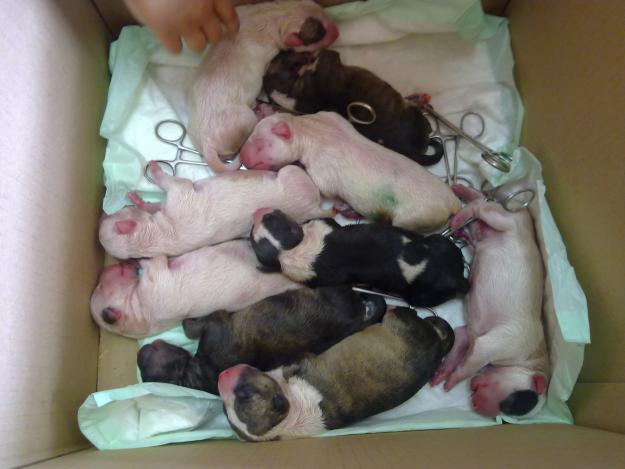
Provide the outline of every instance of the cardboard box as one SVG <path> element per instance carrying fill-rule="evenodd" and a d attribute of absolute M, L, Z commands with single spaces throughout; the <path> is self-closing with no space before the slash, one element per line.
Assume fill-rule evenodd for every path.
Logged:
<path fill-rule="evenodd" d="M 410 432 L 250 444 L 231 441 L 214 441 L 129 451 L 99 452 L 90 447 L 77 428 L 76 411 L 89 392 L 132 383 L 135 341 L 99 333 L 88 313 L 88 300 L 105 258 L 97 240 L 96 228 L 103 193 L 101 164 L 105 143 L 97 136 L 109 80 L 107 65 L 108 45 L 121 25 L 130 20 L 117 1 L 7 0 L 3 3 L 0 75 L 0 267 L 0 296 L 3 322 L 0 332 L 0 374 L 2 385 L 0 409 L 0 467 L 37 463 L 41 467 L 129 467 L 135 465 L 233 467 L 400 467 L 423 466 L 472 467 L 500 466 L 519 467 L 613 467 L 625 465 L 625 317 L 622 310 L 625 305 L 625 215 L 621 185 L 625 170 L 625 139 L 623 109 L 625 102 L 625 37 L 623 0 L 542 0 L 485 1 L 488 10 L 510 18 L 518 84 L 527 110 L 522 143 L 542 160 L 548 199 L 589 302 L 593 343 L 587 347 L 585 364 L 571 402 L 577 425 L 508 425 L 476 429 Z"/>

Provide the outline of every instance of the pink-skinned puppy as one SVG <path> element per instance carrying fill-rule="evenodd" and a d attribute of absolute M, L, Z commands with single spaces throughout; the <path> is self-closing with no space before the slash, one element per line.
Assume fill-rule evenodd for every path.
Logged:
<path fill-rule="evenodd" d="M 278 172 L 252 170 L 221 174 L 195 182 L 166 174 L 155 162 L 150 162 L 150 169 L 153 179 L 167 194 L 166 200 L 159 204 L 144 202 L 135 192 L 128 195 L 137 207 L 126 207 L 112 215 L 103 217 L 100 223 L 99 237 L 102 245 L 109 254 L 121 259 L 156 256 L 161 255 L 175 256 L 201 247 L 218 243 L 247 235 L 252 227 L 252 214 L 261 207 L 274 206 L 301 222 L 330 214 L 320 209 L 321 197 L 318 189 L 303 169 L 292 165 L 283 168 Z"/>
<path fill-rule="evenodd" d="M 351 124 L 338 114 L 331 112 L 320 112 L 315 114 L 302 116 L 279 113 L 261 120 L 241 151 L 241 158 L 246 167 L 256 169 L 275 169 L 299 160 L 324 196 L 341 198 L 357 212 L 374 221 L 390 222 L 395 226 L 422 233 L 430 233 L 444 226 L 450 217 L 460 209 L 461 203 L 448 186 L 437 177 L 414 162 L 368 139 L 355 130 Z"/>
<path fill-rule="evenodd" d="M 239 157 L 235 157 L 231 163 L 225 163 L 222 158 L 233 157 L 252 131 L 257 121 L 253 108 L 262 87 L 262 79 L 267 66 L 280 49 L 294 49 L 298 51 L 313 51 L 330 46 L 338 37 L 338 29 L 318 4 L 308 0 L 297 1 L 290 0 L 237 7 L 240 23 L 240 30 L 234 38 L 225 39 L 213 47 L 202 63 L 189 94 L 189 112 L 188 131 L 192 141 L 204 156 L 212 169 L 217 172 L 236 170 L 240 165 Z"/>
<path fill-rule="evenodd" d="M 300 287 L 282 275 L 262 273 L 258 269 L 259 265 L 248 240 L 236 240 L 199 249 L 175 258 L 161 256 L 150 259 L 144 259 L 112 265 L 104 269 L 91 298 L 91 311 L 93 319 L 102 328 L 121 335 L 137 338 L 149 336 L 166 330 L 185 318 L 200 317 L 222 309 L 236 311 L 271 296 Z"/>
<path fill-rule="evenodd" d="M 516 417 L 525 417 L 536 413 L 545 405 L 549 363 L 541 315 L 544 284 L 544 273 L 542 259 L 535 238 L 533 223 L 529 211 L 508 212 L 497 202 L 487 202 L 481 193 L 461 185 L 456 185 L 452 188 L 458 196 L 470 202 L 451 220 L 450 227 L 456 229 L 473 216 L 477 219 L 465 229 L 464 234 L 475 249 L 470 278 L 470 290 L 466 297 L 466 325 L 455 330 L 456 338 L 453 348 L 431 381 L 433 385 L 444 382 L 444 389 L 448 390 L 471 375 L 472 407 L 478 414 L 491 417 L 500 413 Z"/>

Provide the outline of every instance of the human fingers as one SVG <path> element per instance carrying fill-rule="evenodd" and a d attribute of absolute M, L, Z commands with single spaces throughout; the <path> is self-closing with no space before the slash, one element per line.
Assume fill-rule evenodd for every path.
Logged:
<path fill-rule="evenodd" d="M 216 0 L 214 6 L 215 13 L 216 13 L 220 20 L 226 27 L 227 32 L 230 37 L 234 36 L 238 32 L 239 28 L 239 21 L 238 16 L 235 9 L 230 0 Z"/>
<path fill-rule="evenodd" d="M 190 29 L 184 32 L 183 36 L 188 46 L 193 50 L 197 52 L 203 51 L 206 46 L 207 42 L 207 38 L 202 28 L 198 28 Z"/>
<path fill-rule="evenodd" d="M 202 27 L 204 34 L 210 43 L 216 43 L 220 40 L 221 36 L 221 25 L 218 18 L 212 15 L 206 19 Z"/>
<path fill-rule="evenodd" d="M 173 53 L 179 53 L 182 49 L 182 45 L 180 37 L 178 34 L 170 32 L 156 32 L 156 36 L 166 49 Z"/>

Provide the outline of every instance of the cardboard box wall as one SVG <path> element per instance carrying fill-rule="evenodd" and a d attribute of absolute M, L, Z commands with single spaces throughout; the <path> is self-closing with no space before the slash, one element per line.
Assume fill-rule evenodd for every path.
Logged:
<path fill-rule="evenodd" d="M 611 467 L 625 464 L 625 216 L 622 182 L 625 175 L 625 27 L 625 2 L 619 0 L 584 1 L 580 0 L 518 0 L 485 2 L 487 9 L 510 18 L 518 85 L 527 108 L 522 142 L 543 162 L 548 199 L 589 302 L 592 339 L 578 385 L 570 402 L 577 426 L 542 425 L 383 434 L 252 444 L 230 441 L 197 443 L 131 451 L 96 452 L 79 433 L 75 412 L 86 396 L 96 390 L 133 383 L 134 341 L 99 333 L 88 315 L 88 299 L 104 261 L 95 234 L 103 190 L 101 179 L 104 142 L 97 136 L 108 84 L 108 45 L 121 25 L 130 20 L 118 2 L 77 0 L 6 0 L 2 3 L 0 71 L 0 296 L 3 320 L 0 329 L 0 468 L 44 461 L 42 467 L 120 467 L 144 464 L 159 466 L 199 465 L 213 467 L 407 467 L 419 465 L 481 467 L 500 464 L 516 466 Z"/>

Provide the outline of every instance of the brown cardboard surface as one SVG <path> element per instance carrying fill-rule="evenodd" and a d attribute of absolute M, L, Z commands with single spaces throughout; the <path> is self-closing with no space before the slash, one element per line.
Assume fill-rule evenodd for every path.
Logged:
<path fill-rule="evenodd" d="M 91 3 L 70 1 L 7 0 L 2 3 L 2 52 L 0 59 L 0 220 L 0 299 L 3 320 L 0 329 L 0 374 L 2 381 L 2 398 L 0 402 L 0 466 L 4 467 L 38 460 L 88 445 L 76 426 L 76 410 L 87 394 L 96 390 L 98 331 L 91 322 L 86 306 L 103 259 L 95 235 L 102 194 L 101 189 L 103 142 L 98 136 L 99 120 L 104 109 L 108 76 L 106 63 L 108 36 Z"/>
<path fill-rule="evenodd" d="M 101 161 L 104 145 L 97 136 L 107 85 L 107 34 L 90 2 L 22 0 L 7 0 L 3 5 L 3 49 L 0 58 L 0 161 L 0 301 L 5 313 L 0 335 L 0 372 L 3 396 L 0 406 L 0 466 L 11 466 L 40 460 L 87 446 L 77 429 L 75 413 L 85 397 L 96 389 L 104 389 L 134 383 L 135 341 L 103 333 L 100 339 L 87 311 L 88 299 L 103 261 L 95 233 L 101 200 Z M 593 344 L 588 350 L 583 380 L 607 382 L 579 384 L 570 402 L 578 424 L 625 432 L 623 415 L 625 388 L 625 318 L 623 314 L 625 266 L 623 198 L 619 183 L 625 173 L 622 105 L 625 101 L 623 57 L 625 4 L 619 0 L 592 2 L 553 0 L 537 3 L 513 0 L 509 4 L 519 84 L 527 107 L 524 143 L 543 160 L 551 205 L 590 301 Z M 146 464 L 156 468 L 189 465 L 216 467 L 438 467 L 615 467 L 624 463 L 625 436 L 581 427 L 552 425 L 504 427 L 384 434 L 252 444 L 228 441 L 207 442 L 119 452 L 82 451 L 41 464 L 48 467 L 127 467 Z M 102 8 L 116 8 L 122 1 L 93 0 Z M 499 10 L 506 1 L 485 1 Z M 120 13 L 119 25 L 129 20 Z"/>
<path fill-rule="evenodd" d="M 520 426 L 506 425 L 501 427 L 378 434 L 329 438 L 319 438 L 261 443 L 247 443 L 235 441 L 212 441 L 136 450 L 99 452 L 95 450 L 87 450 L 43 463 L 36 468 L 125 468 L 140 464 L 152 468 L 168 467 L 253 468 L 294 468 L 301 469 L 336 468 L 377 468 L 381 469 L 422 467 L 477 468 L 500 467 L 514 468 L 547 467 L 583 468 L 598 467 L 622 467 L 624 453 L 625 435 L 564 425 L 546 425 Z"/>
<path fill-rule="evenodd" d="M 114 36 L 117 37 L 122 27 L 126 25 L 136 23 L 136 22 L 128 10 L 125 5 L 124 0 L 91 0 L 96 7 L 105 23 Z"/>
<path fill-rule="evenodd" d="M 589 300 L 592 344 L 588 347 L 580 381 L 595 382 L 625 382 L 625 315 L 623 311 L 625 304 L 625 208 L 622 187 L 625 170 L 625 137 L 623 111 L 625 100 L 625 30 L 623 23 L 625 4 L 622 0 L 604 0 L 595 2 L 562 0 L 549 0 L 538 3 L 521 0 L 512 0 L 506 12 L 510 19 L 517 80 L 526 108 L 523 143 L 542 161 L 548 199 L 568 250 L 569 256 Z"/>
<path fill-rule="evenodd" d="M 593 428 L 598 428 L 606 430 L 625 434 L 625 383 L 577 383 L 573 393 L 569 401 L 569 405 L 575 417 L 575 424 Z"/>

